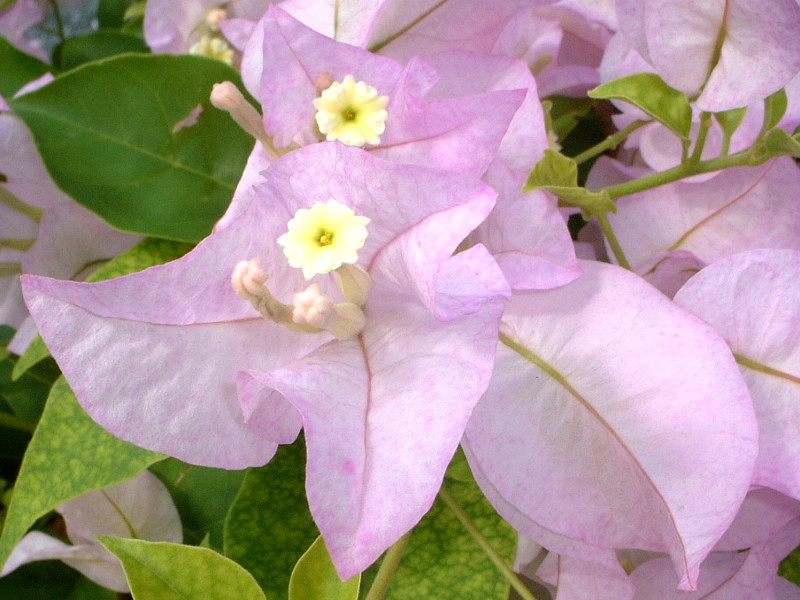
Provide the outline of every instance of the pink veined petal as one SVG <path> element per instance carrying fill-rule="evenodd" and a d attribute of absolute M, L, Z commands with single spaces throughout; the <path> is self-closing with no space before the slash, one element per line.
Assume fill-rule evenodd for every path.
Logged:
<path fill-rule="evenodd" d="M 312 101 L 318 97 L 317 78 L 328 76 L 339 82 L 348 74 L 375 87 L 380 95 L 390 95 L 400 78 L 402 67 L 395 61 L 375 55 L 356 47 L 336 42 L 309 29 L 273 5 L 258 27 L 263 30 L 257 33 L 264 40 L 260 49 L 249 44 L 244 60 L 248 62 L 249 78 L 255 66 L 246 55 L 251 52 L 259 52 L 265 58 L 257 97 L 261 100 L 266 132 L 273 136 L 277 147 L 286 147 L 298 133 L 310 136 L 316 110 Z"/>
<path fill-rule="evenodd" d="M 274 392 L 283 396 L 301 413 L 308 449 L 307 487 L 310 507 L 341 577 L 347 579 L 370 565 L 384 550 L 415 525 L 432 504 L 473 407 L 489 381 L 496 344 L 496 330 L 508 290 L 501 273 L 487 251 L 479 246 L 451 256 L 459 241 L 491 210 L 492 202 L 480 198 L 431 216 L 387 245 L 376 258 L 370 270 L 374 287 L 366 307 L 368 319 L 365 331 L 356 339 L 332 342 L 287 367 L 267 372 L 249 371 L 241 382 L 249 386 L 246 410 L 257 411 L 259 400 L 277 404 Z"/>
<path fill-rule="evenodd" d="M 565 222 L 558 211 L 556 201 L 545 193 L 541 191 L 500 198 L 494 210 L 483 224 L 476 230 L 476 239 L 485 244 L 494 255 L 506 278 L 513 289 L 547 289 L 564 285 L 579 277 L 582 272 L 575 256 L 575 251 Z"/>
<path fill-rule="evenodd" d="M 760 545 L 741 553 L 712 553 L 701 566 L 701 574 L 697 590 L 692 592 L 679 591 L 675 589 L 677 583 L 668 560 L 663 558 L 655 559 L 646 563 L 635 570 L 631 576 L 636 588 L 635 600 L 651 600 L 655 598 L 666 600 L 766 600 L 774 597 L 777 562 L 774 552 L 770 548 Z"/>
<path fill-rule="evenodd" d="M 800 23 L 800 7 L 795 0 L 729 0 L 725 36 L 720 57 L 695 104 L 699 110 L 716 112 L 741 107 L 757 102 L 784 87 L 800 70 L 800 40 L 796 34 Z"/>
<path fill-rule="evenodd" d="M 674 183 L 649 191 L 618 199 L 618 211 L 610 219 L 622 247 L 634 268 L 653 259 L 656 255 L 666 251 L 684 250 L 692 253 L 707 264 L 741 251 L 763 247 L 800 249 L 800 201 L 795 191 L 800 185 L 800 170 L 790 157 L 773 160 L 759 167 L 744 167 L 727 170 L 724 177 L 717 177 L 702 183 Z"/>
<path fill-rule="evenodd" d="M 177 509 L 166 487 L 155 475 L 145 470 L 134 479 L 112 487 L 87 493 L 59 507 L 58 511 L 64 516 L 68 535 L 73 544 L 96 543 L 95 535 L 111 535 L 119 537 L 135 537 L 139 539 L 179 543 L 183 542 L 183 531 Z"/>
<path fill-rule="evenodd" d="M 676 302 L 713 326 L 726 340 L 737 357 L 752 395 L 761 432 L 759 456 L 753 483 L 774 488 L 796 499 L 800 499 L 800 338 L 800 252 L 793 250 L 755 250 L 734 255 L 710 265 L 685 284 L 675 297 Z"/>
<path fill-rule="evenodd" d="M 206 11 L 220 4 L 217 0 L 153 0 L 147 7 L 144 19 L 144 33 L 148 46 L 156 53 L 165 53 L 180 54 L 188 52 L 191 45 L 190 40 L 193 32 L 204 20 Z"/>
<path fill-rule="evenodd" d="M 477 480 L 501 514 L 520 531 L 554 549 L 560 538 L 573 538 L 582 554 L 591 561 L 591 548 L 636 548 L 669 552 L 684 590 L 696 587 L 698 566 L 731 522 L 749 486 L 757 445 L 757 431 L 750 396 L 726 345 L 706 324 L 675 306 L 639 278 L 620 268 L 583 261 L 584 276 L 556 290 L 517 292 L 503 318 L 504 343 L 499 348 L 494 378 L 467 427 L 465 448 Z M 528 352 L 565 378 L 566 386 L 524 355 Z M 518 457 L 512 464 L 507 461 L 509 454 Z"/>
<path fill-rule="evenodd" d="M 800 516 L 800 502 L 770 488 L 755 488 L 748 493 L 734 521 L 715 547 L 715 551 L 736 551 L 745 549 L 757 544 L 767 542 L 793 521 Z"/>

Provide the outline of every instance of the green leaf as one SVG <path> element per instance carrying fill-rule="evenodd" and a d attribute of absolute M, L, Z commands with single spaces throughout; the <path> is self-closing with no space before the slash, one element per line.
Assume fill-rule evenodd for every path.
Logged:
<path fill-rule="evenodd" d="M 690 135 L 692 118 L 692 110 L 686 94 L 671 87 L 659 76 L 653 73 L 639 73 L 603 84 L 587 92 L 590 97 L 599 99 L 622 100 L 634 105 L 670 129 L 683 139 L 688 140 Z"/>
<path fill-rule="evenodd" d="M 792 137 L 789 133 L 781 129 L 774 129 L 769 131 L 764 139 L 764 144 L 767 151 L 773 156 L 788 155 L 796 158 L 800 158 L 800 142 L 796 137 Z"/>
<path fill-rule="evenodd" d="M 134 600 L 187 600 L 191 599 L 214 600 L 265 600 L 266 598 L 253 577 L 248 572 L 231 560 L 209 549 L 164 542 L 154 542 L 105 536 L 98 536 L 101 543 L 121 561 L 129 581 Z"/>
<path fill-rule="evenodd" d="M 100 30 L 85 35 L 68 38 L 54 50 L 53 62 L 60 70 L 65 71 L 71 70 L 83 64 L 102 59 L 127 53 L 149 54 L 150 49 L 141 37 L 116 31 Z"/>
<path fill-rule="evenodd" d="M 507 600 L 510 585 L 452 512 L 442 501 L 437 499 L 432 509 L 413 531 L 405 554 L 388 590 L 387 600 L 416 600 L 420 598 L 434 598 L 438 600 Z M 496 513 L 475 482 L 452 481 L 447 484 L 449 489 L 479 529 L 509 564 L 513 559 L 516 547 L 516 534 L 512 527 Z"/>
<path fill-rule="evenodd" d="M 50 174 L 62 190 L 121 230 L 182 241 L 197 241 L 206 236 L 227 208 L 254 142 L 226 113 L 211 106 L 208 96 L 214 83 L 230 79 L 241 86 L 241 80 L 235 69 L 215 59 L 188 55 L 124 55 L 77 67 L 39 90 L 8 102 L 29 127 Z"/>
<path fill-rule="evenodd" d="M 151 466 L 150 470 L 166 485 L 179 511 L 185 534 L 185 542 L 199 544 L 207 534 L 212 548 L 222 548 L 225 519 L 241 487 L 246 474 L 245 470 L 234 471 L 189 465 L 172 457 Z"/>
<path fill-rule="evenodd" d="M 86 281 L 93 282 L 102 281 L 141 271 L 152 266 L 163 264 L 179 258 L 191 250 L 194 246 L 189 244 L 154 238 L 147 238 L 125 252 L 114 258 L 89 276 Z"/>
<path fill-rule="evenodd" d="M 359 596 L 360 580 L 360 574 L 344 582 L 340 579 L 322 537 L 320 535 L 297 563 L 291 577 L 288 594 L 289 600 L 357 600 Z"/>
<path fill-rule="evenodd" d="M 0 578 L 0 597 L 4 600 L 110 600 L 116 599 L 116 594 L 106 589 L 106 596 L 90 596 L 72 595 L 81 593 L 83 579 L 78 572 L 59 561 L 43 561 L 24 565 L 10 574 Z"/>
<path fill-rule="evenodd" d="M 546 149 L 542 159 L 535 166 L 528 179 L 523 191 L 527 192 L 538 189 L 542 189 L 553 193 L 566 203 L 580 208 L 588 215 L 609 212 L 616 212 L 616 206 L 607 193 L 603 190 L 595 192 L 578 186 L 578 168 L 574 160 L 550 149 Z"/>
<path fill-rule="evenodd" d="M 785 114 L 788 107 L 788 99 L 785 90 L 782 89 L 771 95 L 764 100 L 764 121 L 761 132 L 765 132 L 777 126 Z"/>
<path fill-rule="evenodd" d="M 225 528 L 225 554 L 246 568 L 254 576 L 270 599 L 285 599 L 293 566 L 319 534 L 308 509 L 304 482 L 305 474 L 305 445 L 302 437 L 293 444 L 280 446 L 275 457 L 264 467 L 249 470 L 238 496 L 229 513 Z"/>
<path fill-rule="evenodd" d="M 574 98 L 562 96 L 552 96 L 547 99 L 551 106 L 549 112 L 553 130 L 557 135 L 558 140 L 563 141 L 577 125 L 582 117 L 586 117 L 594 105 L 594 101 L 589 98 Z"/>
<path fill-rule="evenodd" d="M 11 376 L 14 381 L 18 380 L 22 375 L 39 362 L 51 355 L 41 336 L 37 336 L 25 352 L 19 359 L 14 366 Z"/>
<path fill-rule="evenodd" d="M 50 67 L 42 61 L 17 49 L 5 38 L 0 36 L 0 73 L 0 94 L 6 98 L 10 98 L 24 85 L 40 77 L 49 71 Z"/>
<path fill-rule="evenodd" d="M 12 549 L 36 520 L 57 506 L 90 491 L 118 484 L 130 479 L 154 462 L 162 459 L 163 455 L 144 450 L 112 436 L 90 418 L 79 405 L 63 376 L 53 386 L 43 414 L 23 460 L 0 540 L 0 566 L 6 561 Z"/>
<path fill-rule="evenodd" d="M 747 112 L 747 107 L 740 108 L 722 112 L 714 113 L 714 117 L 720 125 L 723 131 L 724 136 L 726 140 L 730 140 L 730 139 L 741 124 Z"/>
<path fill-rule="evenodd" d="M 125 21 L 125 16 L 126 12 L 132 4 L 132 0 L 100 0 L 98 8 L 98 24 L 101 29 L 110 29 L 122 27 Z"/>

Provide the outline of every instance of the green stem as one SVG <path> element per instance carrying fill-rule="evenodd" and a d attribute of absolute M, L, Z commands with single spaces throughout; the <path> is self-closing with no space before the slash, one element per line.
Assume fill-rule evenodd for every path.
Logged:
<path fill-rule="evenodd" d="M 685 163 L 664 171 L 656 173 L 642 178 L 592 191 L 606 191 L 612 200 L 625 196 L 641 192 L 696 175 L 741 166 L 757 166 L 776 156 L 765 152 L 759 154 L 754 147 L 731 155 L 718 157 L 693 164 Z"/>
<path fill-rule="evenodd" d="M 5 277 L 10 276 L 22 274 L 21 263 L 17 262 L 0 262 L 0 277 Z"/>
<path fill-rule="evenodd" d="M 738 353 L 734 352 L 733 354 L 737 363 L 743 366 L 753 370 L 777 377 L 785 379 L 794 383 L 800 384 L 800 377 L 772 368 Z"/>
<path fill-rule="evenodd" d="M 58 35 L 63 43 L 66 39 L 62 16 L 58 4 L 57 0 L 50 0 L 50 4 L 52 5 L 57 25 L 58 31 Z"/>
<path fill-rule="evenodd" d="M 576 164 L 580 164 L 593 157 L 614 148 L 632 133 L 650 122 L 651 121 L 637 120 L 621 130 L 609 136 L 603 141 L 572 158 Z"/>
<path fill-rule="evenodd" d="M 9 413 L 0 412 L 0 426 L 18 430 L 28 433 L 33 434 L 36 428 L 36 424 L 27 421 Z"/>
<path fill-rule="evenodd" d="M 0 238 L 0 249 L 7 248 L 18 250 L 24 252 L 30 249 L 37 239 L 29 238 L 18 239 L 6 238 Z"/>
<path fill-rule="evenodd" d="M 495 565 L 509 582 L 523 600 L 537 600 L 532 593 L 523 583 L 516 574 L 478 528 L 448 489 L 443 485 L 439 492 L 439 496 L 442 500 L 454 513 L 464 527 L 480 546 Z"/>
<path fill-rule="evenodd" d="M 709 130 L 712 124 L 712 118 L 711 113 L 703 112 L 700 119 L 700 128 L 693 153 L 688 161 L 691 164 L 695 165 L 700 162 L 702 154 Z"/>
<path fill-rule="evenodd" d="M 378 572 L 368 593 L 365 600 L 383 600 L 388 590 L 390 584 L 396 572 L 409 541 L 411 533 L 411 531 L 402 537 L 387 551 L 379 568 Z"/>
<path fill-rule="evenodd" d="M 18 198 L 4 187 L 0 185 L 0 204 L 4 204 L 10 208 L 25 215 L 36 223 L 40 223 L 44 212 L 44 210 L 26 203 Z"/>
<path fill-rule="evenodd" d="M 606 212 L 597 214 L 598 221 L 610 245 L 619 265 L 628 270 L 632 270 L 631 265 L 623 251 L 621 246 L 616 236 Z"/>

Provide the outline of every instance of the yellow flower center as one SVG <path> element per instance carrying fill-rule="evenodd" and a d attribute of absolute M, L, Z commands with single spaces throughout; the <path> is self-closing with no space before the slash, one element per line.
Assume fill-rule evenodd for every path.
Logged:
<path fill-rule="evenodd" d="M 315 118 L 320 131 L 328 141 L 338 140 L 349 145 L 362 147 L 366 144 L 378 144 L 385 129 L 385 123 L 388 118 L 388 113 L 385 109 L 389 101 L 388 96 L 379 96 L 377 89 L 362 81 L 356 82 L 352 75 L 347 75 L 342 82 L 334 82 L 322 92 L 320 97 L 314 100 L 314 105 L 317 110 Z"/>
<path fill-rule="evenodd" d="M 282 247 L 289 263 L 293 267 L 302 269 L 305 279 L 311 279 L 314 275 L 328 273 L 346 264 L 355 264 L 358 259 L 357 251 L 361 249 L 366 241 L 368 218 L 355 215 L 354 210 L 332 199 L 325 203 L 318 202 L 310 209 L 300 209 L 288 223 L 288 231 L 279 237 L 277 241 Z"/>

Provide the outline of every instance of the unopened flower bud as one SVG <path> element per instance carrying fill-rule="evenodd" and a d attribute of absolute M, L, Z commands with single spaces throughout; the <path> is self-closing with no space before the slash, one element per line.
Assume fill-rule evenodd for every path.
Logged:
<path fill-rule="evenodd" d="M 300 324 L 307 324 L 319 328 L 325 328 L 335 315 L 334 310 L 334 304 L 333 300 L 322 292 L 318 284 L 312 284 L 306 290 L 293 294 L 293 322 Z"/>
<path fill-rule="evenodd" d="M 258 259 L 253 259 L 239 262 L 234 269 L 231 279 L 233 288 L 241 298 L 251 301 L 262 299 L 266 290 L 265 284 L 269 276 L 263 270 Z"/>
<path fill-rule="evenodd" d="M 208 29 L 215 32 L 220 30 L 220 22 L 228 18 L 226 10 L 222 8 L 211 8 L 206 14 L 205 22 Z"/>
<path fill-rule="evenodd" d="M 211 104 L 221 110 L 227 111 L 240 127 L 262 143 L 267 150 L 272 152 L 275 157 L 277 156 L 272 149 L 272 140 L 267 136 L 260 114 L 244 97 L 236 85 L 229 81 L 214 84 L 210 97 Z"/>

